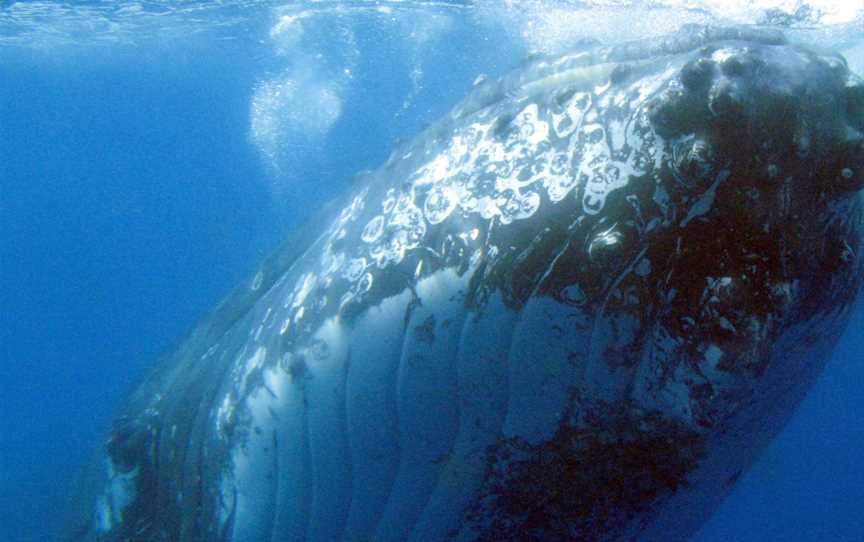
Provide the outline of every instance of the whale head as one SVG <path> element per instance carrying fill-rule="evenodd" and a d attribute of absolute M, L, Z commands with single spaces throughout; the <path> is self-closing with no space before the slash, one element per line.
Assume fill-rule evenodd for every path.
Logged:
<path fill-rule="evenodd" d="M 818 338 L 827 322 L 843 315 L 860 283 L 862 217 L 859 191 L 864 183 L 864 118 L 861 111 L 864 87 L 858 77 L 850 73 L 842 57 L 817 53 L 790 45 L 723 42 L 699 49 L 647 104 L 652 125 L 668 150 L 658 177 L 663 211 L 672 226 L 648 244 L 648 253 L 667 258 L 665 290 L 671 294 L 662 306 L 660 319 L 671 333 L 692 346 L 693 360 L 717 380 L 706 379 L 714 395 L 725 389 L 746 395 L 757 391 L 759 380 L 769 368 L 784 371 L 796 361 L 784 348 L 804 349 Z M 710 415 L 699 423 L 714 424 L 721 418 Z M 740 397 L 718 412 L 734 408 Z"/>
<path fill-rule="evenodd" d="M 574 101 L 590 102 L 600 112 L 595 117 L 580 104 L 572 176 L 584 178 L 572 208 L 559 219 L 551 210 L 530 248 L 508 262 L 498 287 L 517 305 L 533 303 L 520 292 L 553 298 L 561 309 L 553 324 L 570 338 L 555 374 L 569 380 L 570 402 L 547 431 L 523 429 L 524 439 L 497 447 L 490 464 L 499 473 L 490 484 L 491 504 L 474 512 L 477 517 L 491 517 L 480 530 L 489 539 L 518 539 L 518 533 L 534 530 L 554 539 L 643 540 L 682 540 L 695 532 L 771 438 L 777 434 L 827 362 L 862 282 L 864 219 L 860 190 L 864 182 L 864 86 L 842 57 L 792 45 L 774 34 L 745 40 L 734 34 L 681 51 L 681 36 L 655 47 L 670 56 L 652 57 L 631 46 L 605 52 L 605 58 L 620 59 L 589 92 L 557 89 L 567 111 Z M 556 338 L 547 338 L 550 352 L 557 352 Z M 526 416 L 534 428 L 541 427 L 536 417 Z"/>

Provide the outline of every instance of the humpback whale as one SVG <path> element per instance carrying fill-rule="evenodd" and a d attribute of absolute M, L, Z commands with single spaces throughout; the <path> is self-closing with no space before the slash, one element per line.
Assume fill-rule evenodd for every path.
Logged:
<path fill-rule="evenodd" d="M 449 114 L 409 141 L 290 239 L 156 366 L 119 413 L 76 505 L 66 540 L 135 541 L 451 541 L 684 540 L 692 536 L 784 423 L 820 373 L 844 327 L 862 280 L 864 221 L 860 191 L 864 181 L 864 86 L 839 55 L 791 43 L 778 31 L 756 28 L 686 27 L 674 35 L 538 58 L 496 80 L 482 80 Z"/>

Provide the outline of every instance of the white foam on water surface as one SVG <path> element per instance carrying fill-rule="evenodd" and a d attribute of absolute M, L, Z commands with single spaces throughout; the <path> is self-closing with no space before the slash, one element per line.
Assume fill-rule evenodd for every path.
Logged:
<path fill-rule="evenodd" d="M 291 2 L 284 1 L 224 0 L 217 2 L 202 0 L 119 0 L 115 2 L 82 1 L 18 0 L 0 4 L 0 45 L 47 49 L 72 45 L 77 46 L 139 44 L 152 40 L 175 40 L 221 30 L 220 39 L 242 39 L 243 32 L 233 32 L 238 28 L 276 15 L 268 32 L 277 45 L 275 53 L 283 53 L 303 44 L 302 24 L 316 18 L 340 19 L 344 21 L 361 18 L 389 28 L 388 36 L 411 41 L 419 53 L 448 35 L 453 29 L 453 14 L 504 29 L 525 42 L 531 50 L 550 52 L 571 46 L 586 38 L 617 41 L 660 34 L 674 30 L 684 23 L 733 23 L 750 24 L 765 22 L 766 12 L 781 16 L 773 21 L 788 24 L 835 25 L 860 20 L 864 12 L 862 3 L 846 0 L 655 0 L 650 1 L 614 0 L 479 0 L 473 2 L 452 1 L 346 0 Z"/>
<path fill-rule="evenodd" d="M 805 2 L 797 0 L 659 0 L 648 2 L 625 0 L 485 0 L 478 3 L 477 16 L 488 24 L 501 28 L 533 53 L 554 54 L 581 47 L 590 42 L 612 43 L 664 35 L 675 31 L 685 24 L 756 24 L 772 22 L 776 24 L 817 26 L 846 24 L 864 17 L 864 4 L 844 0 L 816 0 Z"/>

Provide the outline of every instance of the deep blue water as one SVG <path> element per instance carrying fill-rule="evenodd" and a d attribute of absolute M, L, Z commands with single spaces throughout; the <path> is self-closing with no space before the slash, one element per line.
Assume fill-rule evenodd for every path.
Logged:
<path fill-rule="evenodd" d="M 35 47 L 23 40 L 3 43 L 12 33 L 0 18 L 0 494 L 0 541 L 45 541 L 69 499 L 68 485 L 96 448 L 113 414 L 150 364 L 235 285 L 246 278 L 275 245 L 321 203 L 350 186 L 353 174 L 383 162 L 396 138 L 408 137 L 448 109 L 465 93 L 478 73 L 502 73 L 526 55 L 526 42 L 483 19 L 470 21 L 456 5 L 443 10 L 441 20 L 430 19 L 430 7 L 411 13 L 349 15 L 307 25 L 301 36 L 271 35 L 279 19 L 270 8 L 227 28 L 167 37 L 156 32 L 113 43 L 92 43 L 84 26 L 69 43 Z M 864 422 L 864 335 L 864 311 L 859 310 L 829 368 L 790 424 L 698 537 L 699 542 L 730 540 L 864 540 Z M 300 90 L 281 102 L 265 92 L 274 85 L 283 91 Z M 302 129 L 277 124 L 284 117 L 296 118 Z M 0 2 L 0 15 L 12 5 Z"/>

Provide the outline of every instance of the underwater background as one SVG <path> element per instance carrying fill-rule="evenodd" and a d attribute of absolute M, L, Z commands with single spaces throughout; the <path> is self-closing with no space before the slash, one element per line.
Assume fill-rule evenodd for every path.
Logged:
<path fill-rule="evenodd" d="M 553 54 L 596 41 L 612 42 L 670 33 L 686 23 L 772 24 L 787 27 L 790 37 L 844 52 L 856 73 L 864 75 L 864 7 L 860 0 L 786 1 L 479 1 L 158 1 L 0 2 L 0 541 L 50 541 L 69 507 L 71 483 L 100 446 L 110 420 L 150 365 L 237 284 L 245 280 L 286 235 L 325 202 L 349 188 L 356 173 L 382 163 L 397 140 L 413 136 L 463 98 L 479 75 L 500 76 L 532 54 Z M 696 542 L 800 540 L 864 541 L 864 306 L 860 305 L 828 369 L 785 429 L 696 538 Z"/>

